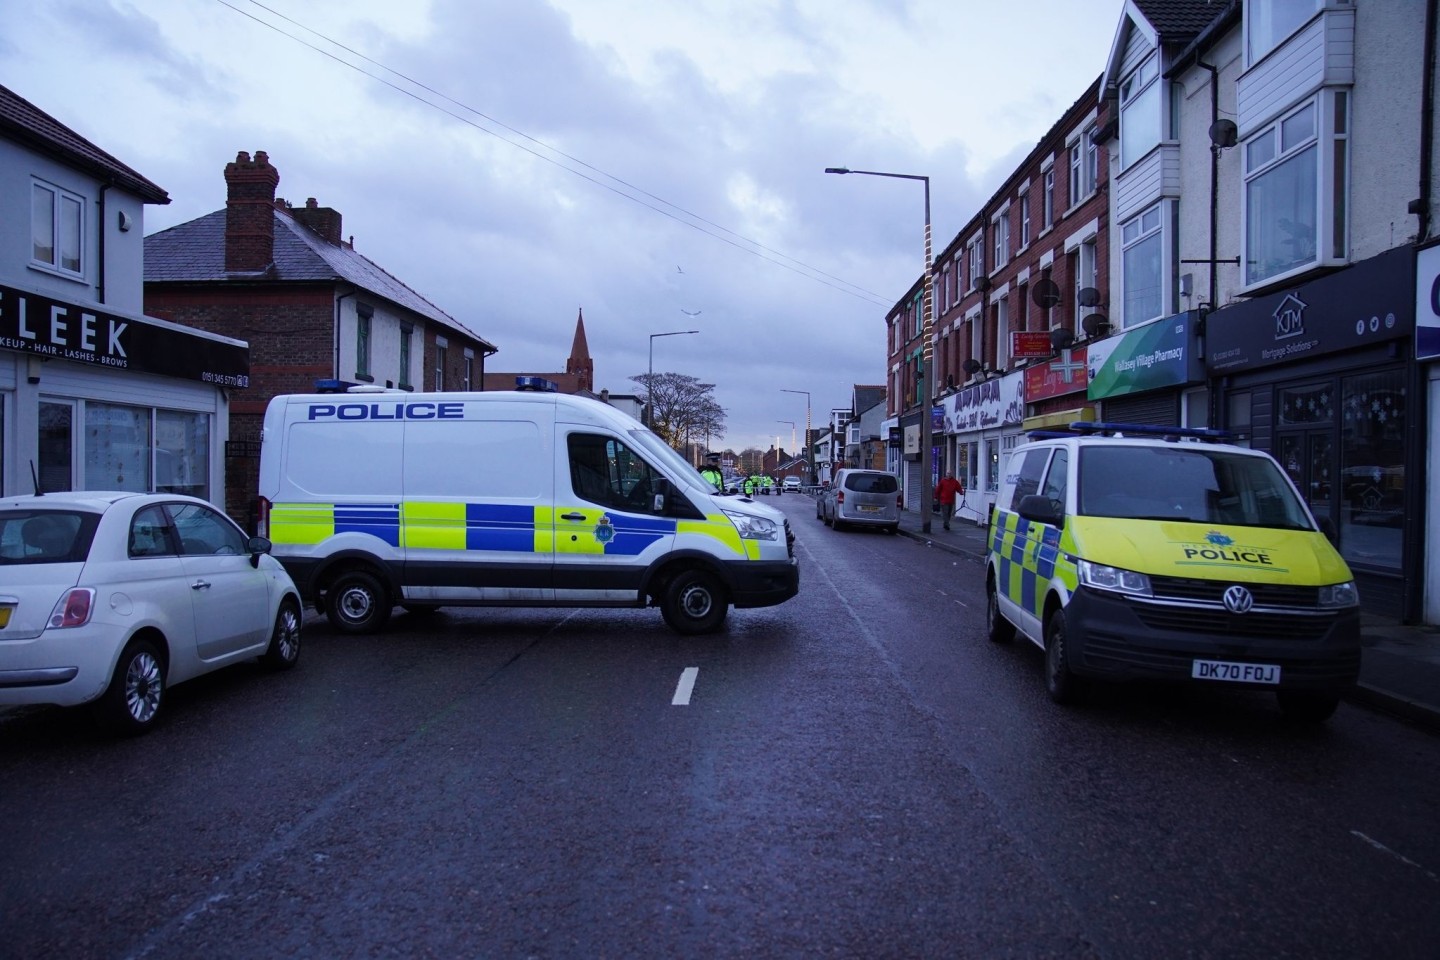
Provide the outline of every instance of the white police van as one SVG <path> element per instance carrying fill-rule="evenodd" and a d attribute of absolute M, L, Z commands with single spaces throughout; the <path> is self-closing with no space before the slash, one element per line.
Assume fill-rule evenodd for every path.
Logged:
<path fill-rule="evenodd" d="M 259 490 L 261 531 L 302 592 L 341 632 L 362 633 L 382 628 L 396 603 L 410 610 L 455 606 L 660 607 L 666 622 L 683 634 L 719 629 L 729 609 L 781 604 L 799 590 L 791 527 L 779 511 L 749 500 L 724 497 L 666 443 L 633 418 L 598 400 L 546 392 L 413 393 L 353 392 L 276 396 L 268 405 L 262 434 Z"/>

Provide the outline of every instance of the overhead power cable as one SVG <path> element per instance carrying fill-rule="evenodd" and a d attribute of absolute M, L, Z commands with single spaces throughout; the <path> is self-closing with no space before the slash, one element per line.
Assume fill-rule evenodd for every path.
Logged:
<path fill-rule="evenodd" d="M 448 108 L 315 44 L 241 8 L 229 0 L 215 0 L 221 5 L 309 49 L 448 116 L 573 175 L 744 252 L 813 281 L 882 307 L 891 307 L 892 301 L 877 293 L 816 268 L 716 223 L 573 156 L 378 61 L 256 0 L 247 0 L 250 4 L 400 79 L 409 84 L 573 164 L 584 169 L 577 169 L 538 150 L 509 138 Z M 613 183 L 605 182 L 585 171 L 589 171 Z"/>

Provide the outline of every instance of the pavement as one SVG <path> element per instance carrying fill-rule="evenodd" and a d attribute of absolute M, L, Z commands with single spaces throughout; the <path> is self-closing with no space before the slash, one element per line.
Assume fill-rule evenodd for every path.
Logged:
<path fill-rule="evenodd" d="M 1440 732 L 1440 628 L 1406 624 L 1362 611 L 1362 656 L 1359 680 L 1347 699 L 1403 718 Z M 952 520 L 951 530 L 945 530 L 938 514 L 933 517 L 930 533 L 923 532 L 920 514 L 916 511 L 902 511 L 899 533 L 909 538 L 957 554 L 984 558 L 987 546 L 987 526 L 970 508 L 962 508 Z"/>

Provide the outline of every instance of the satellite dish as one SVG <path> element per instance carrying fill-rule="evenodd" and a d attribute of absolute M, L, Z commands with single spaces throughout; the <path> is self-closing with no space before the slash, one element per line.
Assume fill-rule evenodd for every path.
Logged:
<path fill-rule="evenodd" d="M 1042 309 L 1048 310 L 1057 305 L 1061 299 L 1061 294 L 1059 286 L 1053 279 L 1043 278 L 1032 287 L 1032 299 L 1036 305 Z"/>
<path fill-rule="evenodd" d="M 1111 324 L 1103 314 L 1091 313 L 1084 317 L 1082 321 L 1082 328 L 1090 337 L 1099 336 L 1109 332 Z"/>
<path fill-rule="evenodd" d="M 989 290 L 992 284 L 991 280 L 988 275 L 983 274 L 975 279 L 974 285 L 976 289 L 982 292 Z"/>
<path fill-rule="evenodd" d="M 1078 293 L 1077 299 L 1080 305 L 1086 307 L 1093 307 L 1099 305 L 1101 298 L 1100 291 L 1093 287 L 1084 287 Z"/>
<path fill-rule="evenodd" d="M 981 370 L 982 364 L 974 358 L 969 358 L 962 365 L 963 370 L 968 374 L 973 375 Z"/>
<path fill-rule="evenodd" d="M 1223 149 L 1235 146 L 1238 140 L 1238 130 L 1235 122 L 1228 119 L 1221 119 L 1216 121 L 1209 127 L 1208 132 L 1209 137 L 1215 146 Z"/>
<path fill-rule="evenodd" d="M 1050 331 L 1050 341 L 1052 348 L 1057 351 L 1066 349 L 1072 345 L 1075 339 L 1073 333 L 1067 329 L 1063 328 L 1055 328 Z"/>

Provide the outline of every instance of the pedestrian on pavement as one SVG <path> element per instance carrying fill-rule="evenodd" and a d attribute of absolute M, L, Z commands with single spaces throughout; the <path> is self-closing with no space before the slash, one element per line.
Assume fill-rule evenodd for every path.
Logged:
<path fill-rule="evenodd" d="M 953 472 L 947 471 L 935 489 L 935 497 L 941 508 L 944 530 L 951 530 L 950 521 L 955 509 L 957 493 L 963 497 L 965 491 L 962 483 L 954 477 Z"/>

